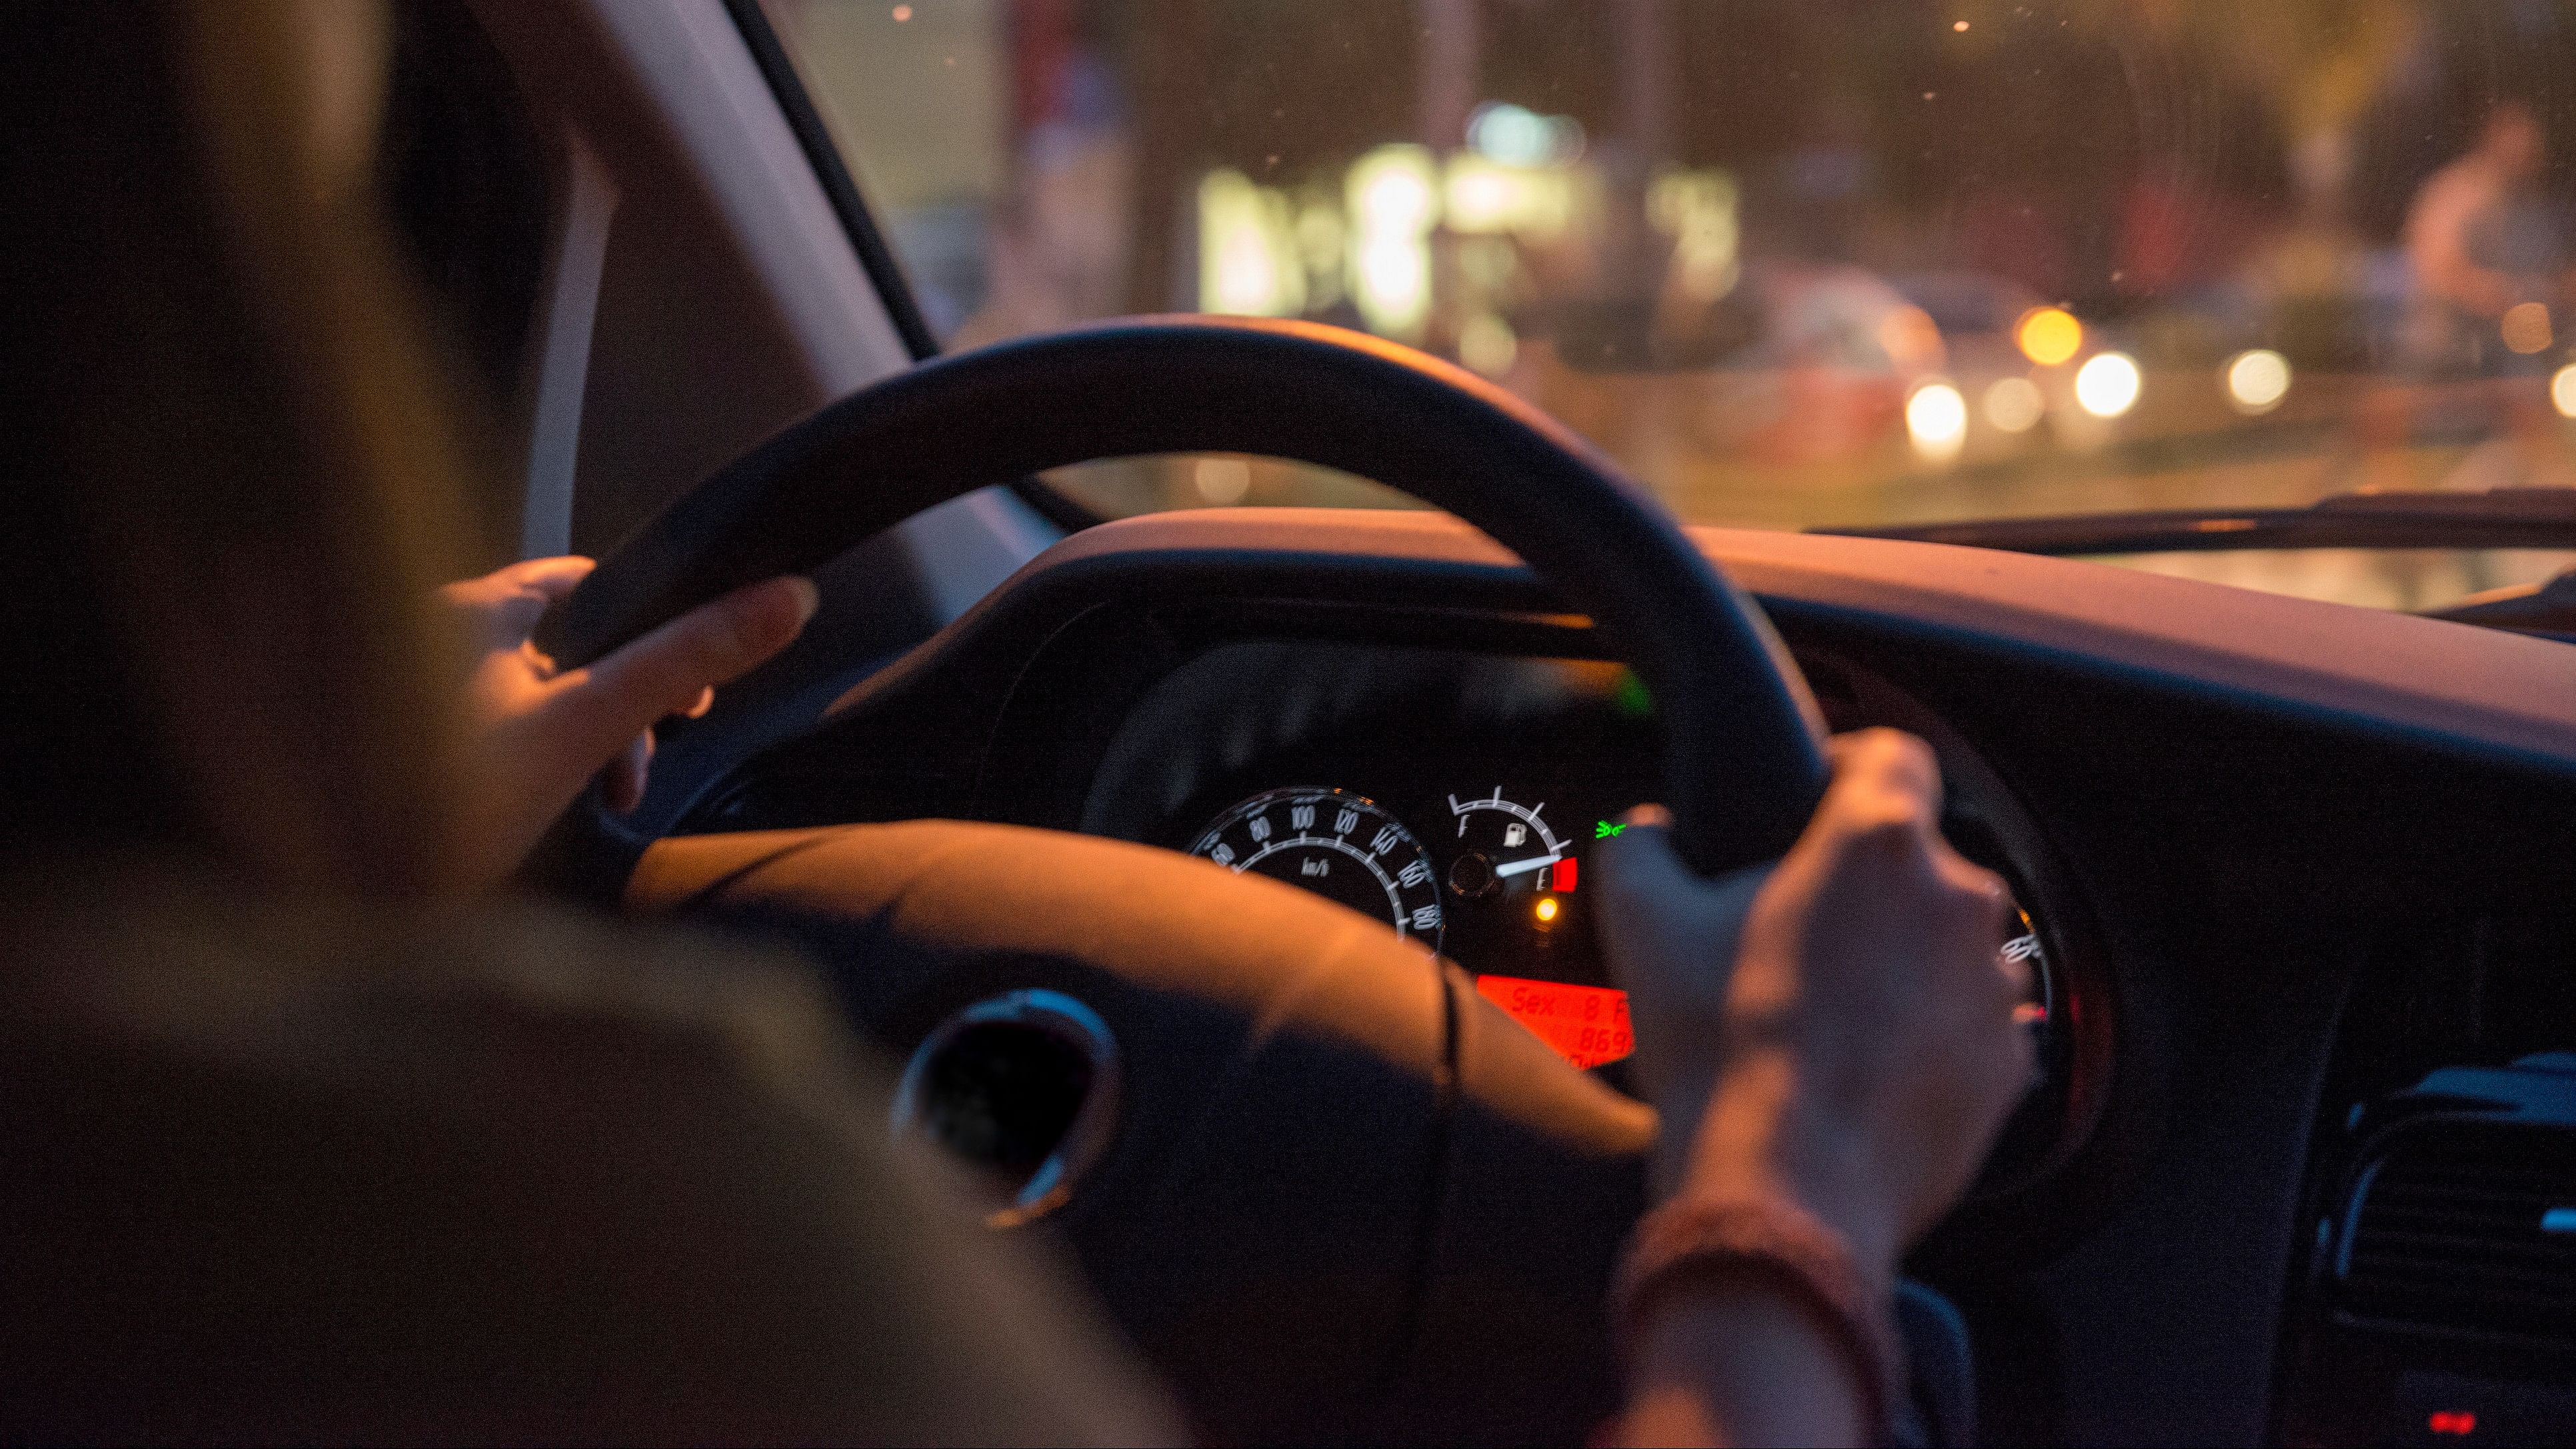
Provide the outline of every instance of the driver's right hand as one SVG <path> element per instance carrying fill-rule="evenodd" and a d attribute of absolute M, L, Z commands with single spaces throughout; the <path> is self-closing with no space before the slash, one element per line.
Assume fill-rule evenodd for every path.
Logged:
<path fill-rule="evenodd" d="M 2027 984 L 1998 951 L 2008 899 L 2000 880 L 1955 853 L 1938 832 L 1942 786 L 1931 750 L 1911 735 L 1874 728 L 1831 741 L 1832 780 L 1808 828 L 1782 861 L 1711 881 L 1693 875 L 1674 851 L 1662 810 L 1643 806 L 1600 850 L 1603 940 L 1613 974 L 1631 995 L 1639 1076 L 1664 1121 L 1660 1186 L 1676 1195 L 1780 1194 L 1846 1235 L 1860 1267 L 1891 1280 L 1900 1254 L 1963 1194 L 2032 1073 L 2032 1046 L 2012 1016 Z"/>

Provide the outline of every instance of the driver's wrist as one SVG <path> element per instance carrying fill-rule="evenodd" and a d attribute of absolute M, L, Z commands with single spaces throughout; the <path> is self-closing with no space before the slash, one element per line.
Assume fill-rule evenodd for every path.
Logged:
<path fill-rule="evenodd" d="M 1903 1247 L 1902 1209 L 1870 1157 L 1863 1136 L 1824 1117 L 1811 1106 L 1812 1089 L 1801 1090 L 1799 1063 L 1787 1048 L 1764 1046 L 1744 1053 L 1728 1064 L 1707 1101 L 1671 1195 L 1676 1200 L 1738 1201 L 1765 1196 L 1791 1203 L 1844 1237 L 1858 1269 L 1892 1282 Z"/>

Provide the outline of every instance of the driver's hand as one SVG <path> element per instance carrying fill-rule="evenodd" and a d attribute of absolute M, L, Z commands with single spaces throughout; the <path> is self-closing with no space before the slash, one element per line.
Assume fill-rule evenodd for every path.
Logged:
<path fill-rule="evenodd" d="M 595 774 L 613 808 L 630 811 L 641 799 L 653 748 L 652 725 L 667 715 L 701 715 L 713 702 L 713 687 L 735 679 L 776 654 L 794 639 L 815 610 L 818 595 L 811 581 L 790 577 L 758 583 L 685 614 L 584 668 L 562 672 L 530 640 L 544 609 L 573 589 L 595 566 L 587 557 L 558 557 L 527 561 L 437 590 L 437 601 L 465 631 L 473 669 L 467 687 L 467 755 L 475 807 L 471 830 L 475 881 L 494 883 L 514 869 Z"/>
<path fill-rule="evenodd" d="M 1847 1235 L 1862 1268 L 1892 1276 L 1898 1256 L 1963 1193 L 2032 1072 L 2031 1045 L 2012 1017 L 2026 984 L 1999 954 L 2006 897 L 1999 879 L 1955 854 L 1938 832 L 1941 784 L 1931 751 L 1911 735 L 1875 728 L 1831 741 L 1832 781 L 1809 827 L 1781 862 L 1712 881 L 1694 876 L 1674 853 L 1662 811 L 1647 806 L 1599 850 L 1603 940 L 1612 970 L 1631 996 L 1639 1076 L 1663 1116 L 1663 1187 L 1678 1194 L 1780 1193 Z"/>

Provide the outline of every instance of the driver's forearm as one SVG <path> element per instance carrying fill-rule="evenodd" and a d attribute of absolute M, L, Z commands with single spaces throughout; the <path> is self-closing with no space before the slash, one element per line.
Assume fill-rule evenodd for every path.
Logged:
<path fill-rule="evenodd" d="M 1778 1290 L 1751 1280 L 1673 1292 L 1641 1327 L 1632 1390 L 1619 1438 L 1628 1445 L 1848 1445 L 1864 1441 L 1862 1396 L 1850 1358 L 1810 1310 Z"/>

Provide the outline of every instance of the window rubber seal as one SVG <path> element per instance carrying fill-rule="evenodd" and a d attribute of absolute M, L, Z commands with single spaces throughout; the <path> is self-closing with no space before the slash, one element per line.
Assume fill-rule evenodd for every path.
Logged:
<path fill-rule="evenodd" d="M 916 363 L 939 356 L 943 350 L 898 259 L 874 221 L 848 167 L 783 44 L 758 0 L 724 0 L 725 7 L 769 86 L 909 356 Z M 1100 514 L 1035 477 L 1025 477 L 1004 485 L 1042 518 L 1068 534 L 1105 522 Z"/>

